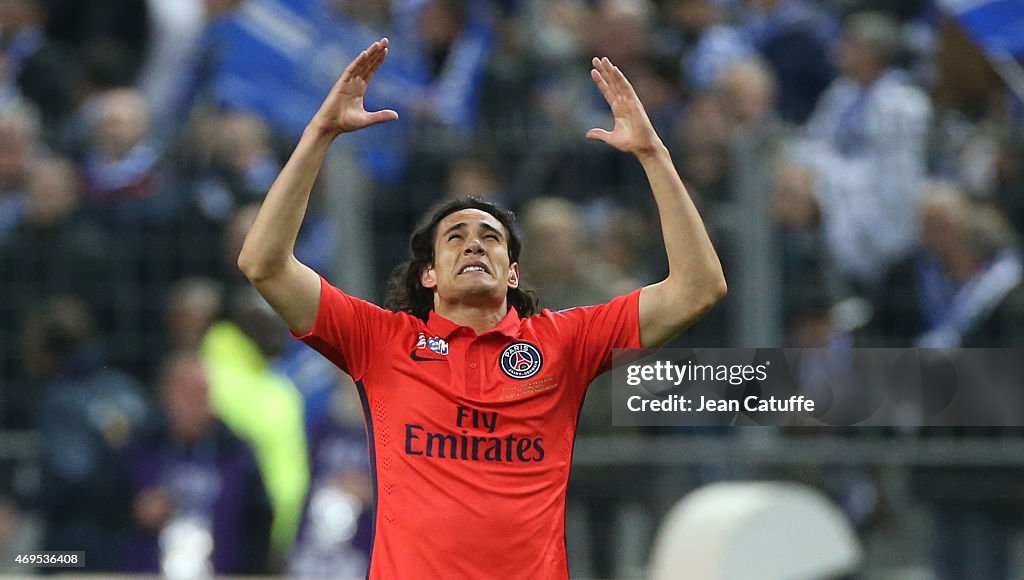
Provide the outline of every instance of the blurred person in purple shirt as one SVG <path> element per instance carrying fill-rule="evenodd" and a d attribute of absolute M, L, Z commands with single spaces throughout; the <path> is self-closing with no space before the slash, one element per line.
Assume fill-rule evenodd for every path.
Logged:
<path fill-rule="evenodd" d="M 159 379 L 158 395 L 160 412 L 127 446 L 124 456 L 131 496 L 134 530 L 125 553 L 125 569 L 140 572 L 161 572 L 167 575 L 247 574 L 266 572 L 271 511 L 262 480 L 251 450 L 214 416 L 210 407 L 206 373 L 197 356 L 192 354 L 174 354 L 166 361 Z"/>

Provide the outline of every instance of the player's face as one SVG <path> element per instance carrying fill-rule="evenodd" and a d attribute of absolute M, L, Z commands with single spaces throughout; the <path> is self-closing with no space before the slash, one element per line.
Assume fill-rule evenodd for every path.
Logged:
<path fill-rule="evenodd" d="M 447 216 L 439 223 L 435 240 L 434 263 L 421 273 L 421 283 L 426 288 L 436 288 L 439 295 L 447 299 L 492 300 L 496 302 L 503 300 L 509 288 L 518 287 L 519 281 L 518 264 L 511 264 L 509 259 L 507 234 L 501 222 L 487 212 L 475 209 L 468 209 L 455 212 Z"/>

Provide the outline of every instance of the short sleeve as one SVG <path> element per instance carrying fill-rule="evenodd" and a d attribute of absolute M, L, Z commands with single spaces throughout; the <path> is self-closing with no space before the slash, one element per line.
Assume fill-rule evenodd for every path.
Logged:
<path fill-rule="evenodd" d="M 559 313 L 574 330 L 574 359 L 578 369 L 582 369 L 590 380 L 611 369 L 613 349 L 624 348 L 640 348 L 639 301 L 640 289 L 629 294 L 618 297 L 605 304 L 574 308 Z"/>
<path fill-rule="evenodd" d="M 321 277 L 321 293 L 317 315 L 312 329 L 304 335 L 291 334 L 294 338 L 302 340 L 356 380 L 362 379 L 376 359 L 399 332 L 408 324 L 407 315 L 386 310 L 369 302 L 346 294 Z"/>

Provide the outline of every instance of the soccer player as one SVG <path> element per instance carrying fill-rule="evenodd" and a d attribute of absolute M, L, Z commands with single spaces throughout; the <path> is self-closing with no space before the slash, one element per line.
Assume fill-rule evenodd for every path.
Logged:
<path fill-rule="evenodd" d="M 488 203 L 467 199 L 441 206 L 412 237 L 413 256 L 391 297 L 396 310 L 386 310 L 342 292 L 295 259 L 293 249 L 312 185 L 333 140 L 342 134 L 399 118 L 393 110 L 366 112 L 362 101 L 370 81 L 388 54 L 387 38 L 374 43 L 348 66 L 305 131 L 291 157 L 268 194 L 239 255 L 238 265 L 296 335 L 356 379 L 365 412 L 375 490 L 375 528 L 369 576 L 375 578 L 566 578 L 568 574 L 564 535 L 565 496 L 579 409 L 589 382 L 610 367 L 612 348 L 660 347 L 710 309 L 727 292 L 721 266 L 700 218 L 630 83 L 607 58 L 593 60 L 592 76 L 614 114 L 614 130 L 591 129 L 586 136 L 636 156 L 645 169 L 658 205 L 670 270 L 667 279 L 601 305 L 535 314 L 535 302 L 520 288 L 519 243 L 510 214 Z"/>

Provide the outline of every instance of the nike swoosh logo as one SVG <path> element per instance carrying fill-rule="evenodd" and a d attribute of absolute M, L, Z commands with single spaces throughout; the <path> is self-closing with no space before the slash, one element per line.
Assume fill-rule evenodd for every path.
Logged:
<path fill-rule="evenodd" d="M 418 355 L 415 350 L 410 353 L 411 358 L 415 361 L 432 362 L 445 362 L 445 359 L 429 358 L 422 357 Z"/>

